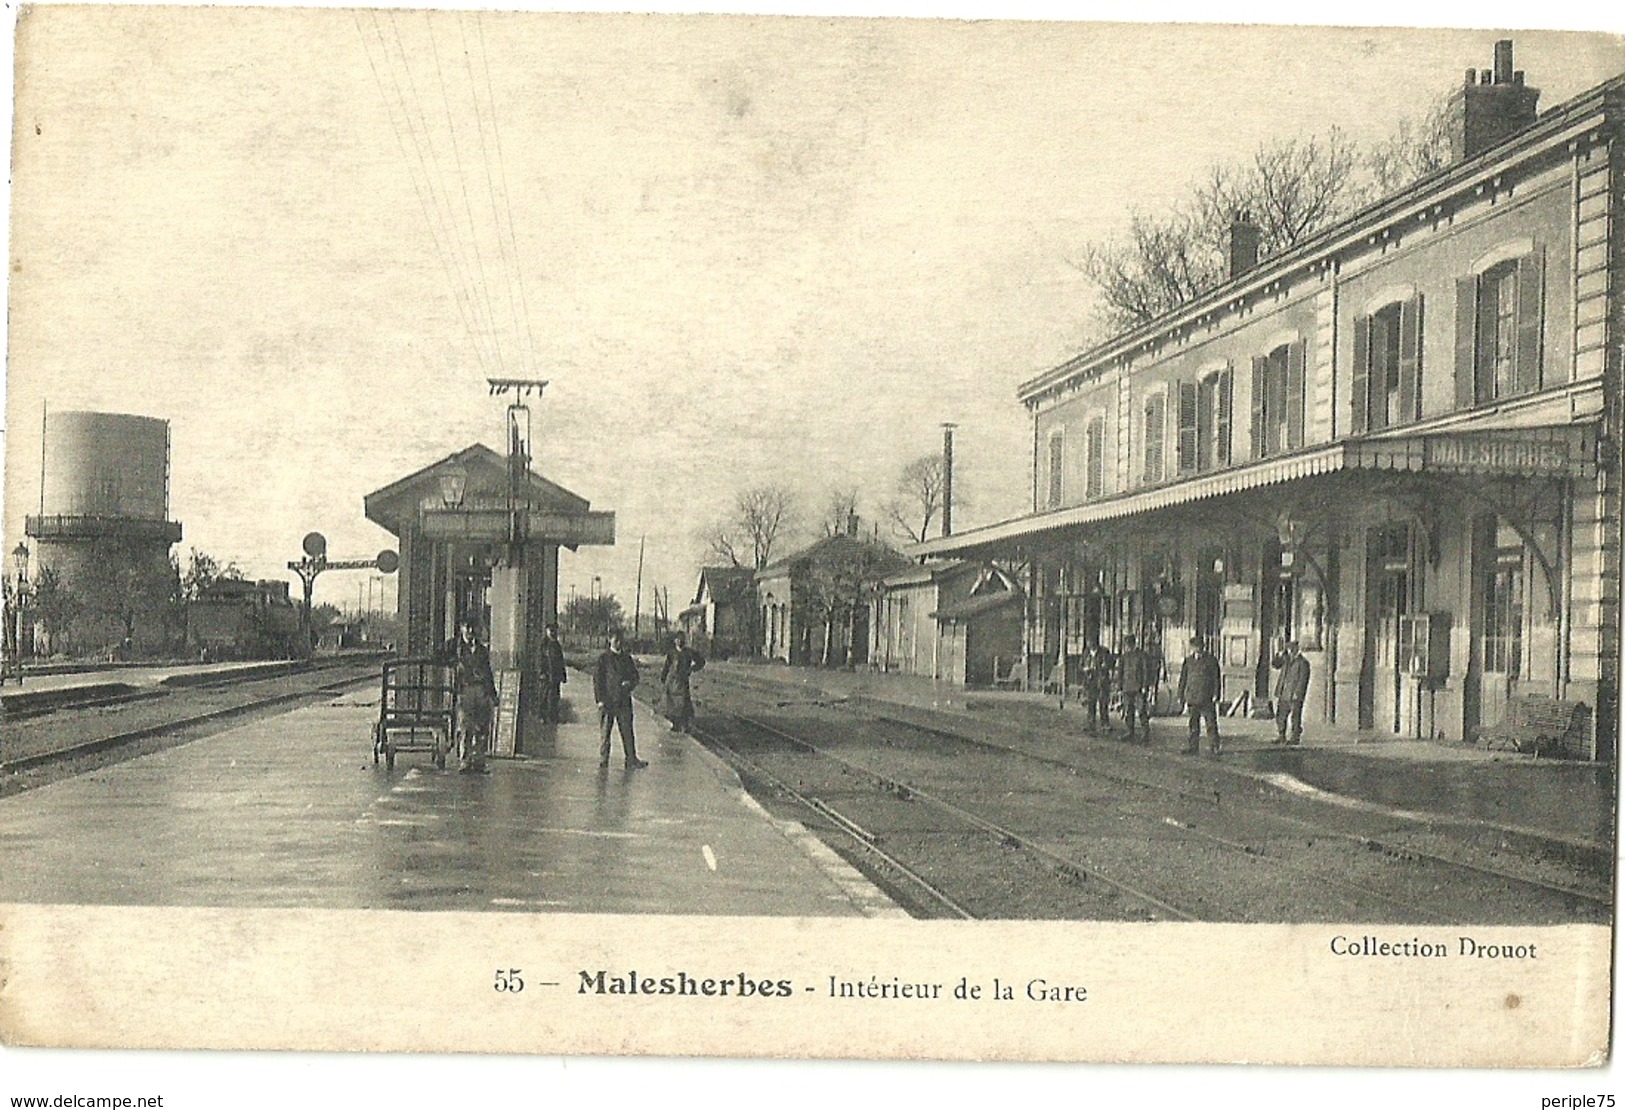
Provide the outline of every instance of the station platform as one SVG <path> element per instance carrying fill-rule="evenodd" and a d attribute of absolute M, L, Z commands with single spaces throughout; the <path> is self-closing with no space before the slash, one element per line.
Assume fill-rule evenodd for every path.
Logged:
<path fill-rule="evenodd" d="M 80 670 L 27 671 L 23 683 L 7 686 L 0 693 L 9 698 L 18 693 L 31 693 L 35 691 L 64 691 L 101 686 L 114 683 L 136 687 L 161 686 L 176 678 L 189 679 L 223 678 L 237 672 L 266 667 L 263 661 L 199 664 L 123 664 L 98 666 Z"/>
<path fill-rule="evenodd" d="M 1333 802 L 1344 801 L 1411 814 L 1482 824 L 1558 850 L 1574 849 L 1612 859 L 1615 823 L 1614 768 L 1610 765 L 1548 759 L 1469 744 L 1407 740 L 1306 722 L 1301 746 L 1284 748 L 1276 744 L 1274 720 L 1220 717 L 1223 754 L 1218 760 L 1202 754 L 1199 764 L 1222 774 L 1246 774 L 1296 793 L 1320 793 Z M 1063 755 L 1071 741 L 1122 736 L 1124 722 L 1114 717 L 1111 728 L 1089 733 L 1084 712 L 1074 696 L 1063 703 L 1055 694 L 946 687 L 916 676 L 742 663 L 720 663 L 707 673 L 781 685 L 789 696 L 856 699 L 957 715 L 991 732 L 1030 727 L 1023 740 L 1046 754 Z M 1189 726 L 1183 715 L 1151 718 L 1151 743 L 1133 749 L 1183 761 Z"/>
<path fill-rule="evenodd" d="M 261 720 L 0 800 L 0 901 L 140 905 L 800 916 L 906 916 L 892 902 L 797 824 L 776 821 L 748 797 L 727 765 L 639 705 L 635 724 L 646 769 L 626 770 L 617 747 L 611 767 L 599 769 L 596 718 L 557 725 L 546 750 L 521 759 L 493 759 L 486 775 L 436 770 L 427 754 L 403 753 L 392 771 L 373 763 L 370 728 L 377 715 L 375 687 L 365 686 L 334 700 Z"/>

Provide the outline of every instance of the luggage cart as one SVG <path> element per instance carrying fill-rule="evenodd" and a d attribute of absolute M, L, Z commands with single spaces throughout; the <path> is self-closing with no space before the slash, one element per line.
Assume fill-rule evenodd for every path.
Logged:
<path fill-rule="evenodd" d="M 382 672 L 379 720 L 373 726 L 373 765 L 382 757 L 387 769 L 392 769 L 397 753 L 430 752 L 437 768 L 444 769 L 447 754 L 454 747 L 457 697 L 454 668 L 424 657 L 386 661 Z"/>

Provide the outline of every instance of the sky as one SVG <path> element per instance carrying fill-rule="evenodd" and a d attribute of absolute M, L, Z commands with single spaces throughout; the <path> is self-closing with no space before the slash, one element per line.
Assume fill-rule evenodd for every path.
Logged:
<path fill-rule="evenodd" d="M 503 403 L 486 395 L 488 375 L 549 379 L 533 413 L 538 471 L 617 515 L 618 545 L 563 555 L 560 585 L 586 591 L 595 575 L 631 608 L 643 541 L 643 613 L 660 587 L 680 611 L 707 556 L 698 536 L 746 486 L 771 481 L 797 490 L 809 526 L 833 486 L 857 486 L 866 528 L 875 522 L 908 460 L 940 449 L 942 421 L 956 421 L 956 527 L 1018 516 L 1030 506 L 1030 426 L 1015 386 L 1082 349 L 1093 335 L 1093 290 L 1073 264 L 1083 243 L 1120 231 L 1131 207 L 1173 203 L 1211 163 L 1240 157 L 1265 139 L 1341 127 L 1357 138 L 1379 138 L 1490 58 L 1498 32 L 699 16 L 550 16 L 542 13 L 34 7 L 18 20 L 4 538 L 9 551 L 37 501 L 41 407 L 142 413 L 172 422 L 171 514 L 194 546 L 260 577 L 284 577 L 306 531 L 324 532 L 332 558 L 369 557 L 394 540 L 363 517 L 363 496 L 474 441 L 502 444 Z M 1625 48 L 1616 36 L 1518 32 L 1517 61 L 1548 107 L 1625 69 Z M 329 574 L 316 598 L 353 606 L 365 576 Z"/>

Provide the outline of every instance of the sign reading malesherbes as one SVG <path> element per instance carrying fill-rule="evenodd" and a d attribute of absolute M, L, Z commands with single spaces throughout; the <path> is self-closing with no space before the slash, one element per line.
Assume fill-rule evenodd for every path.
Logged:
<path fill-rule="evenodd" d="M 1576 452 L 1570 440 L 1565 438 L 1538 439 L 1479 435 L 1431 436 L 1424 440 L 1424 464 L 1425 468 L 1490 473 L 1546 474 L 1557 475 L 1571 473 Z"/>

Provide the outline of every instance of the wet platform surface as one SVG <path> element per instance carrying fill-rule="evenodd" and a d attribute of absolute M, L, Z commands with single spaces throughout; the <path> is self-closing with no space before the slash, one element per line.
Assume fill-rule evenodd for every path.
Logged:
<path fill-rule="evenodd" d="M 900 910 L 797 825 L 777 823 L 750 800 L 720 761 L 639 705 L 636 731 L 648 769 L 625 770 L 618 747 L 611 768 L 598 768 L 596 722 L 558 725 L 548 751 L 520 760 L 493 760 L 485 776 L 436 770 L 427 755 L 402 754 L 392 772 L 372 762 L 370 735 L 376 692 L 365 688 L 335 701 L 270 718 L 0 800 L 0 901 L 96 904 L 817 916 L 897 916 Z"/>

